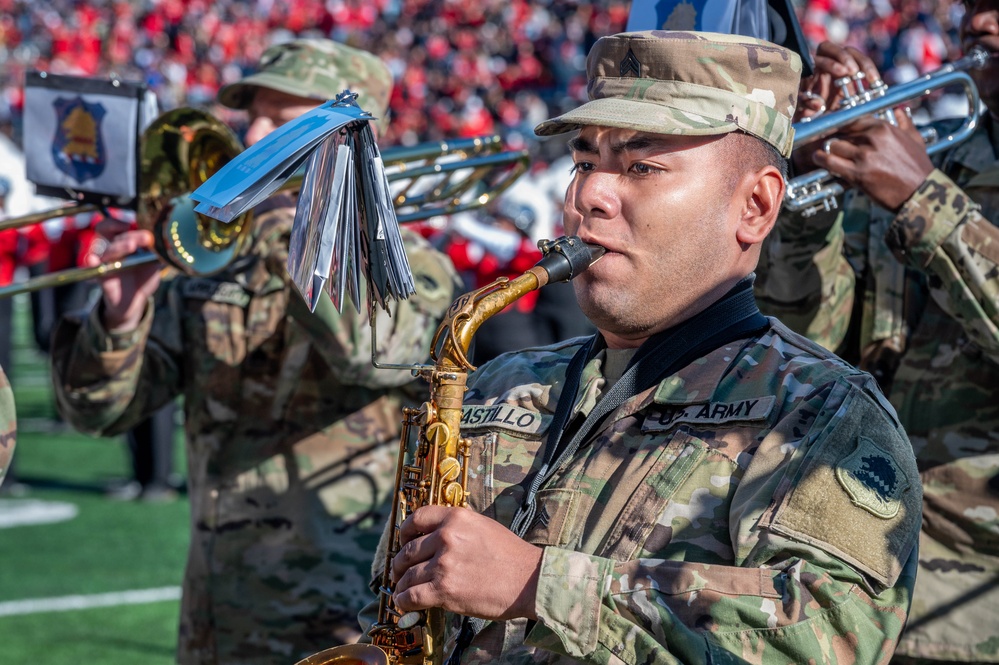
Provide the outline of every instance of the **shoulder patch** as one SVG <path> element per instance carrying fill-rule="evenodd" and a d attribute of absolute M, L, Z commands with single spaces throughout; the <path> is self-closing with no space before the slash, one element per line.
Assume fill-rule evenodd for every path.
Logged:
<path fill-rule="evenodd" d="M 884 587 L 893 586 L 915 546 L 921 522 L 922 498 L 918 472 L 911 444 L 878 402 L 864 391 L 853 388 L 847 395 L 831 420 L 815 438 L 794 477 L 786 479 L 787 489 L 778 490 L 776 507 L 769 525 L 770 530 L 813 546 L 841 559 Z"/>
<path fill-rule="evenodd" d="M 502 429 L 524 435 L 533 435 L 546 431 L 552 417 L 517 406 L 502 404 L 493 405 L 463 405 L 462 409 L 461 430 Z"/>
<path fill-rule="evenodd" d="M 187 278 L 181 285 L 181 295 L 186 298 L 205 300 L 238 306 L 245 307 L 249 304 L 251 298 L 249 293 L 238 284 L 233 282 L 222 282 L 199 278 Z"/>
<path fill-rule="evenodd" d="M 766 420 L 776 403 L 776 396 L 770 396 L 725 402 L 710 402 L 676 407 L 672 409 L 654 412 L 647 416 L 642 425 L 642 432 L 666 431 L 682 423 L 716 425 L 734 422 L 748 422 Z"/>
<path fill-rule="evenodd" d="M 854 504 L 883 519 L 891 519 L 897 515 L 901 506 L 901 496 L 909 487 L 909 482 L 892 456 L 867 437 L 858 436 L 855 451 L 838 463 L 835 470 L 836 478 L 850 496 Z"/>

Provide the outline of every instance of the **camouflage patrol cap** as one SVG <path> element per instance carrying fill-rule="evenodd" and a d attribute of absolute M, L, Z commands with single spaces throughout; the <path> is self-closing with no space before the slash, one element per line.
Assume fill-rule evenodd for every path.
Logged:
<path fill-rule="evenodd" d="M 802 69 L 800 57 L 788 49 L 754 38 L 726 34 L 653 30 L 618 34 L 598 39 L 587 57 L 588 102 L 573 110 L 537 125 L 535 132 L 540 136 L 557 135 L 588 124 L 661 134 L 714 135 L 741 130 L 771 144 L 786 157 L 790 155 L 793 139 L 792 118 Z"/>
<path fill-rule="evenodd" d="M 263 87 L 298 96 L 317 99 L 317 103 L 333 98 L 346 88 L 358 94 L 357 102 L 359 106 L 384 122 L 393 81 L 391 73 L 385 63 L 374 54 L 327 39 L 300 39 L 272 46 L 263 53 L 257 72 L 235 83 L 225 86 L 219 91 L 218 99 L 221 104 L 234 109 L 248 109 L 257 88 Z"/>

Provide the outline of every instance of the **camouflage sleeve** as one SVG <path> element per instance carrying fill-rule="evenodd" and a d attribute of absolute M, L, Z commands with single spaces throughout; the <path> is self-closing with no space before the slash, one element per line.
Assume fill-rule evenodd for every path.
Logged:
<path fill-rule="evenodd" d="M 17 430 L 16 423 L 16 415 L 13 391 L 4 372 L 0 366 L 0 484 L 3 481 L 11 462 L 15 447 Z"/>
<path fill-rule="evenodd" d="M 949 178 L 938 170 L 934 170 L 912 197 L 906 202 L 890 226 L 886 238 L 889 247 L 900 261 L 931 275 L 931 295 L 947 313 L 960 323 L 970 338 L 992 359 L 999 363 L 999 229 L 983 216 L 979 206 Z"/>
<path fill-rule="evenodd" d="M 540 619 L 527 636 L 529 644 L 591 663 L 683 662 L 688 664 L 750 662 L 762 665 L 813 662 L 862 664 L 888 662 L 904 625 L 915 580 L 921 498 L 918 473 L 908 440 L 889 416 L 884 399 L 839 381 L 823 399 L 809 399 L 802 408 L 791 411 L 761 442 L 727 509 L 711 514 L 713 478 L 693 478 L 689 497 L 718 524 L 720 549 L 732 548 L 735 565 L 710 564 L 662 558 L 639 558 L 621 561 L 550 547 L 544 552 L 535 608 Z M 807 432 L 797 432 L 806 410 L 821 414 Z M 695 518 L 688 510 L 677 510 L 673 524 L 678 530 Z"/>
<path fill-rule="evenodd" d="M 88 311 L 69 314 L 60 320 L 53 335 L 51 368 L 57 405 L 60 412 L 77 430 L 97 436 L 115 435 L 126 431 L 180 393 L 180 355 L 182 351 L 179 331 L 161 335 L 159 329 L 181 320 L 180 314 L 156 313 L 165 308 L 180 307 L 179 295 L 167 286 L 161 286 L 135 331 L 113 335 L 105 330 L 100 319 L 100 301 Z M 157 327 L 156 340 L 150 339 L 154 321 Z"/>
<path fill-rule="evenodd" d="M 835 350 L 845 338 L 854 296 L 855 273 L 843 255 L 844 235 L 842 216 L 832 212 L 821 212 L 809 217 L 784 211 L 762 247 L 754 288 L 759 307 L 764 314 L 777 317 L 790 328 L 830 350 Z"/>
<path fill-rule="evenodd" d="M 417 364 L 428 362 L 431 341 L 439 323 L 460 288 L 460 280 L 449 259 L 431 247 L 426 239 L 405 230 L 403 236 L 416 287 L 416 294 L 403 301 L 390 305 L 391 313 L 387 313 L 379 307 L 375 324 L 378 337 L 376 344 L 378 362 L 390 364 Z M 371 329 L 367 312 L 358 313 L 349 303 L 345 303 L 342 312 L 338 312 L 329 298 L 321 298 L 315 312 L 311 313 L 296 288 L 292 287 L 290 313 L 316 341 L 316 347 L 343 383 L 377 389 L 401 386 L 413 381 L 410 371 L 377 369 L 372 366 Z"/>

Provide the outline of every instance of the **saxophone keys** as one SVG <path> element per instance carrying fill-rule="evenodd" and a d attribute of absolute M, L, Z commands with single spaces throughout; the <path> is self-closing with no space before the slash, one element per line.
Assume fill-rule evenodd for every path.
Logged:
<path fill-rule="evenodd" d="M 465 496 L 465 491 L 460 482 L 449 482 L 443 489 L 443 496 L 448 505 L 453 506 L 458 506 L 462 504 Z"/>
<path fill-rule="evenodd" d="M 405 614 L 398 618 L 397 623 L 398 628 L 405 630 L 411 629 L 412 628 L 419 624 L 422 619 L 422 614 L 418 611 L 413 611 Z"/>
<path fill-rule="evenodd" d="M 441 460 L 438 465 L 438 471 L 442 482 L 448 482 L 457 479 L 461 471 L 461 464 L 456 458 L 448 456 Z"/>
<path fill-rule="evenodd" d="M 440 447 L 446 444 L 450 437 L 450 429 L 446 423 L 438 421 L 431 424 L 426 428 L 425 439 L 433 445 Z"/>

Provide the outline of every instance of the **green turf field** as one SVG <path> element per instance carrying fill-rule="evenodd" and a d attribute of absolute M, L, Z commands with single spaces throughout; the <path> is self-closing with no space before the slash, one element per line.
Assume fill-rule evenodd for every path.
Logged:
<path fill-rule="evenodd" d="M 27 488 L 26 495 L 0 497 L 0 665 L 127 665 L 167 665 L 174 662 L 178 599 L 188 538 L 188 506 L 185 498 L 166 503 L 121 502 L 107 499 L 102 491 L 109 482 L 129 475 L 127 450 L 122 439 L 96 439 L 78 434 L 56 423 L 46 358 L 35 350 L 28 331 L 27 299 L 16 301 L 14 366 L 5 369 L 14 388 L 19 425 L 14 469 Z M 45 524 L 10 525 L 19 519 L 36 520 L 35 514 L 62 520 Z M 183 470 L 181 441 L 178 437 L 176 469 Z"/>

